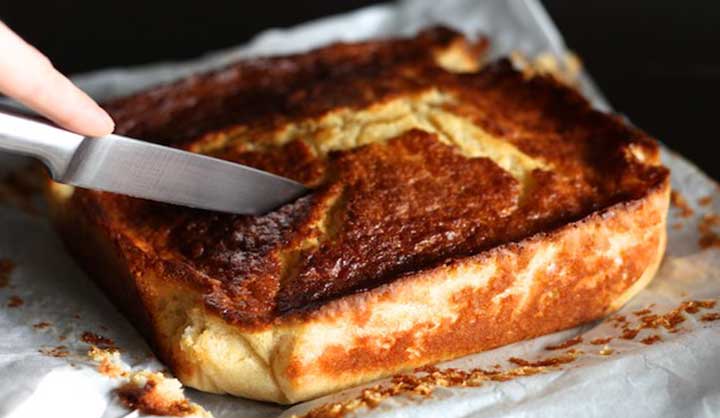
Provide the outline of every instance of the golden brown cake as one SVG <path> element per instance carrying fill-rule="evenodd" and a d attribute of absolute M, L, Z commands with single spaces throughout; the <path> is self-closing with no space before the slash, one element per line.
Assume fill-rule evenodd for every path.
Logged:
<path fill-rule="evenodd" d="M 107 104 L 120 133 L 243 163 L 302 181 L 313 192 L 264 216 L 242 216 L 207 212 L 53 184 L 49 187 L 54 221 L 75 257 L 149 340 L 158 354 L 184 384 L 203 390 L 283 403 L 297 402 L 404 370 L 484 350 L 574 326 L 607 315 L 647 284 L 664 254 L 669 171 L 660 165 L 656 141 L 616 117 L 596 111 L 575 91 L 547 76 L 524 76 L 505 60 L 479 67 L 486 42 L 472 42 L 447 29 L 435 27 L 413 38 L 333 45 L 299 55 L 243 61 L 222 70 L 193 77 Z"/>

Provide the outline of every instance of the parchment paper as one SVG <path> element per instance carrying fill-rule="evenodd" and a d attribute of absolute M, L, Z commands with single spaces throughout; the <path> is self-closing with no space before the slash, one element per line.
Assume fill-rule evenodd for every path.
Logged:
<path fill-rule="evenodd" d="M 580 334 L 586 342 L 574 347 L 587 353 L 558 370 L 505 382 L 490 382 L 475 388 L 437 388 L 430 398 L 402 397 L 388 399 L 372 410 L 359 410 L 354 414 L 381 417 L 501 417 L 581 416 L 586 417 L 708 417 L 720 415 L 720 321 L 700 321 L 702 313 L 717 312 L 717 308 L 686 316 L 677 333 L 652 330 L 663 340 L 650 346 L 639 342 L 646 330 L 633 340 L 614 339 L 609 345 L 615 352 L 607 356 L 598 354 L 599 347 L 586 343 L 594 338 L 619 335 L 608 320 L 441 364 L 461 368 L 485 367 L 496 364 L 509 368 L 508 358 L 514 356 L 529 359 L 548 357 L 546 346 Z M 86 355 L 89 345 L 81 341 L 82 332 L 89 331 L 111 338 L 121 348 L 123 360 L 137 368 L 162 369 L 142 339 L 71 260 L 45 218 L 11 206 L 0 206 L 0 258 L 16 262 L 8 287 L 0 288 L 0 417 L 107 417 L 138 416 L 118 404 L 112 391 L 118 382 L 98 373 Z M 130 69 L 113 69 L 75 77 L 76 83 L 100 100 L 218 66 L 246 56 L 300 51 L 335 40 L 355 40 L 382 35 L 410 34 L 431 23 L 443 23 L 473 35 L 481 31 L 492 37 L 494 57 L 517 49 L 532 57 L 540 52 L 565 53 L 564 42 L 537 1 L 418 0 L 373 7 L 287 29 L 273 29 L 262 33 L 246 46 L 208 55 L 192 62 L 159 64 Z M 720 250 L 698 247 L 700 218 L 720 209 L 718 186 L 684 158 L 664 149 L 663 160 L 672 170 L 672 184 L 686 199 L 695 212 L 684 218 L 678 208 L 671 209 L 667 255 L 655 280 L 620 311 L 634 321 L 632 312 L 654 303 L 653 312 L 665 313 L 687 299 L 717 300 L 720 295 Z M 290 408 L 225 396 L 212 395 L 186 389 L 187 394 L 218 417 L 271 417 L 296 415 L 325 402 L 355 396 L 358 388 Z M 599 109 L 610 107 L 584 74 L 581 88 Z M 22 159 L 0 155 L 3 175 L 27 163 Z M 7 306 L 19 300 L 25 302 L 15 308 Z"/>

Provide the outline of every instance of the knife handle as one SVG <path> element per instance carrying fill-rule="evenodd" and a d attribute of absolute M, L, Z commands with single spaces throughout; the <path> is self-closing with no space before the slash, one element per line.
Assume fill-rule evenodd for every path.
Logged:
<path fill-rule="evenodd" d="M 58 179 L 66 170 L 76 150 L 85 137 L 57 127 L 48 122 L 41 121 L 3 107 L 0 111 L 0 150 L 37 158 L 46 165 L 54 179 Z"/>

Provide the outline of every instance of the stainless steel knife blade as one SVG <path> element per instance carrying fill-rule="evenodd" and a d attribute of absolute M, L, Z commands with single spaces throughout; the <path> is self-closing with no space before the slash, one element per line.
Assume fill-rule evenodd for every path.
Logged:
<path fill-rule="evenodd" d="M 87 138 L 56 127 L 51 124 L 0 110 L 0 149 L 37 157 L 45 163 L 56 181 L 81 187 L 105 191 L 196 208 L 243 214 L 263 214 L 306 193 L 307 189 L 298 182 L 256 169 L 214 158 L 116 135 L 110 135 L 98 138 Z"/>
<path fill-rule="evenodd" d="M 232 213 L 259 214 L 265 213 L 306 193 L 307 189 L 300 183 L 253 168 L 205 156 L 115 135 L 110 135 L 100 138 L 85 138 L 78 147 L 65 173 L 58 180 L 64 183 L 191 207 Z"/>

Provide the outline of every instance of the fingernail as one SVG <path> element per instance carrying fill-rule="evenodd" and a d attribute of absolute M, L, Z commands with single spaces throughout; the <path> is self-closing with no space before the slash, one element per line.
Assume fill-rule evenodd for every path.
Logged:
<path fill-rule="evenodd" d="M 101 109 L 102 113 L 103 122 L 102 123 L 104 128 L 107 132 L 107 134 L 111 134 L 114 130 L 115 126 L 115 123 L 108 113 Z"/>
<path fill-rule="evenodd" d="M 106 111 L 96 104 L 94 104 L 92 125 L 93 124 L 92 130 L 93 136 L 102 136 L 110 134 L 114 131 L 115 124 L 113 120 Z"/>

